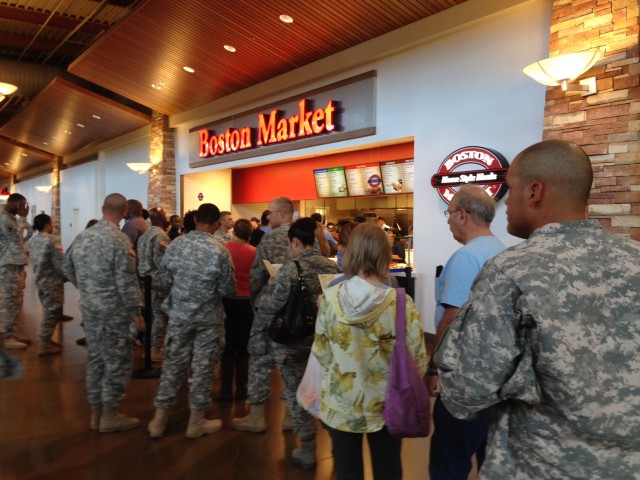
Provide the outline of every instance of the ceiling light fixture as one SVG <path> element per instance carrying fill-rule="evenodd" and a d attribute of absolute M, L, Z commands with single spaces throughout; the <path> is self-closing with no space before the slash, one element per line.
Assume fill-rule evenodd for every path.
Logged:
<path fill-rule="evenodd" d="M 289 23 L 287 24 L 293 23 L 294 19 L 290 16 L 285 14 L 282 15 L 280 15 L 279 18 L 283 23 Z"/>
<path fill-rule="evenodd" d="M 149 169 L 151 168 L 152 164 L 148 162 L 144 163 L 140 162 L 142 163 L 127 163 L 128 168 L 140 174 L 146 174 Z"/>
<path fill-rule="evenodd" d="M 102 118 L 98 115 L 93 114 L 92 117 L 95 119 L 99 120 Z"/>
<path fill-rule="evenodd" d="M 186 72 L 190 73 L 194 73 L 196 71 L 192 68 L 187 66 L 184 66 L 183 68 Z"/>
<path fill-rule="evenodd" d="M 81 128 L 85 128 L 85 125 L 80 123 L 77 123 L 76 125 Z"/>
<path fill-rule="evenodd" d="M 235 53 L 237 51 L 236 48 L 230 45 L 224 45 L 224 49 L 232 53 Z"/>
<path fill-rule="evenodd" d="M 590 69 L 600 57 L 599 51 L 593 52 L 582 52 L 562 55 L 545 59 L 531 64 L 524 68 L 523 72 L 541 84 L 548 86 L 561 86 L 562 91 L 581 91 L 583 96 L 591 95 L 597 93 L 596 80 L 595 76 L 585 79 L 580 80 L 578 84 L 568 84 L 572 81 Z"/>
<path fill-rule="evenodd" d="M 18 88 L 18 87 L 12 84 L 1 82 L 0 83 L 0 102 L 2 102 L 6 97 L 7 96 L 13 94 Z"/>
<path fill-rule="evenodd" d="M 50 192 L 52 188 L 51 184 L 47 186 L 36 186 L 35 189 L 41 192 L 46 193 Z"/>
<path fill-rule="evenodd" d="M 155 83 L 151 84 L 151 87 L 157 90 L 161 90 L 165 85 L 164 82 L 157 82 L 159 83 Z"/>

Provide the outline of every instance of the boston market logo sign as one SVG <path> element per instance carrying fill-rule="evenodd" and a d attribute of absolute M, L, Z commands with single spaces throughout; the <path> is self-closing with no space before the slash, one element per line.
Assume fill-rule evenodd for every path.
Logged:
<path fill-rule="evenodd" d="M 505 157 L 497 151 L 487 148 L 475 146 L 468 146 L 457 150 L 448 155 L 439 168 L 437 173 L 432 176 L 431 185 L 437 189 L 439 194 L 448 205 L 459 187 L 466 185 L 474 185 L 482 187 L 491 197 L 498 201 L 505 195 L 508 189 L 505 180 L 509 165 Z"/>
<path fill-rule="evenodd" d="M 244 127 L 239 129 L 229 128 L 217 135 L 213 132 L 205 128 L 198 131 L 199 158 L 206 158 L 241 151 L 257 147 L 286 142 L 307 137 L 315 136 L 331 132 L 336 129 L 335 118 L 336 107 L 333 100 L 329 100 L 325 107 L 316 109 L 309 109 L 307 99 L 303 99 L 298 102 L 298 112 L 288 117 L 283 117 L 278 110 L 274 109 L 268 114 L 259 114 L 257 120 L 258 128 Z"/>

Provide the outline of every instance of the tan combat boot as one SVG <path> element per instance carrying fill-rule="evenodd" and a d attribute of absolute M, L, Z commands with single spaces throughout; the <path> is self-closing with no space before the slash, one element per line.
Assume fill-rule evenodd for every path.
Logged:
<path fill-rule="evenodd" d="M 100 419 L 102 410 L 102 406 L 101 404 L 97 404 L 95 405 L 91 405 L 91 418 L 90 429 L 93 430 L 98 430 L 99 428 Z"/>
<path fill-rule="evenodd" d="M 265 414 L 265 405 L 263 404 L 250 405 L 250 411 L 247 416 L 240 418 L 233 418 L 231 427 L 237 430 L 258 433 L 266 431 Z"/>
<path fill-rule="evenodd" d="M 40 341 L 37 354 L 39 356 L 43 356 L 61 353 L 61 348 L 50 341 L 48 342 Z"/>
<path fill-rule="evenodd" d="M 204 410 L 193 410 L 192 408 L 189 420 L 188 427 L 186 433 L 186 438 L 198 438 L 206 434 L 212 434 L 222 430 L 222 421 L 218 419 L 212 420 L 206 420 L 204 417 Z"/>
<path fill-rule="evenodd" d="M 163 436 L 168 420 L 169 413 L 169 409 L 165 408 L 157 407 L 155 411 L 155 415 L 151 422 L 148 425 L 148 431 L 151 438 L 160 438 Z"/>
<path fill-rule="evenodd" d="M 139 426 L 141 421 L 138 418 L 128 417 L 123 414 L 119 414 L 116 407 L 111 407 L 103 406 L 99 423 L 99 429 L 100 433 L 107 433 L 130 430 Z"/>

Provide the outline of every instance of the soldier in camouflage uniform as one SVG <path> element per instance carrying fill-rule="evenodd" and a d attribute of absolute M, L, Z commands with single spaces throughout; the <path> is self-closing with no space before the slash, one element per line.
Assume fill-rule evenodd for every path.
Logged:
<path fill-rule="evenodd" d="M 138 260 L 138 272 L 141 277 L 151 276 L 151 307 L 153 314 L 151 338 L 151 361 L 158 362 L 163 361 L 162 348 L 167 328 L 168 317 L 162 308 L 162 304 L 168 295 L 168 291 L 162 283 L 158 272 L 164 253 L 170 242 L 169 237 L 165 230 L 167 223 L 166 214 L 162 208 L 152 208 L 149 212 L 149 217 L 152 226 L 139 237 L 137 246 Z"/>
<path fill-rule="evenodd" d="M 52 334 L 58 322 L 62 320 L 62 315 L 64 299 L 64 284 L 66 280 L 62 269 L 63 263 L 62 246 L 53 235 L 54 225 L 50 216 L 46 214 L 39 214 L 34 219 L 34 227 L 39 233 L 29 241 L 30 256 L 39 298 L 43 309 L 43 318 L 41 322 L 39 335 L 40 341 L 38 356 L 61 353 L 60 345 L 52 342 Z"/>
<path fill-rule="evenodd" d="M 24 288 L 24 266 L 28 263 L 20 232 L 15 216 L 18 215 L 24 219 L 28 215 L 29 207 L 25 197 L 15 193 L 10 195 L 5 206 L 0 212 L 0 275 L 2 279 L 0 283 L 0 345 L 7 349 L 23 349 L 27 347 L 27 343 L 14 337 L 14 328 L 22 308 Z"/>
<path fill-rule="evenodd" d="M 588 155 L 574 143 L 556 140 L 537 143 L 517 155 L 506 178 L 511 191 L 507 203 L 508 231 L 526 241 L 490 259 L 476 279 L 469 302 L 464 305 L 437 350 L 435 359 L 440 371 L 443 401 L 452 414 L 460 418 L 472 418 L 477 412 L 496 404 L 486 459 L 478 478 L 495 480 L 542 479 L 639 479 L 640 471 L 640 244 L 603 230 L 597 221 L 586 220 L 586 207 L 593 175 Z"/>
<path fill-rule="evenodd" d="M 209 405 L 215 365 L 220 359 L 224 345 L 224 316 L 222 297 L 235 295 L 236 285 L 233 263 L 229 251 L 212 237 L 219 224 L 220 211 L 214 204 L 201 204 L 196 214 L 196 229 L 181 237 L 175 239 L 166 250 L 159 272 L 166 287 L 171 290 L 163 306 L 169 317 L 164 363 L 155 399 L 156 413 L 148 428 L 151 438 L 161 438 L 167 424 L 169 409 L 175 405 L 177 394 L 190 364 L 192 371 L 189 398 L 191 413 L 186 436 L 190 439 L 219 431 L 223 427 L 220 420 L 204 420 L 204 411 Z"/>
<path fill-rule="evenodd" d="M 221 211 L 220 225 L 218 229 L 214 234 L 214 238 L 218 241 L 223 245 L 232 241 L 232 237 L 229 233 L 233 227 L 234 223 L 231 213 L 227 211 Z"/>
<path fill-rule="evenodd" d="M 258 433 L 266 430 L 264 415 L 265 405 L 270 395 L 270 376 L 275 364 L 265 322 L 260 320 L 261 313 L 259 309 L 260 299 L 266 288 L 269 281 L 270 275 L 263 261 L 267 260 L 273 264 L 286 264 L 291 258 L 288 233 L 293 217 L 293 203 L 288 197 L 279 197 L 269 202 L 269 212 L 268 217 L 271 230 L 265 233 L 258 245 L 250 274 L 250 298 L 256 310 L 248 344 L 249 360 L 248 398 L 251 407 L 248 416 L 232 419 L 232 427 L 239 430 Z"/>
<path fill-rule="evenodd" d="M 298 271 L 293 260 L 299 262 L 309 294 L 317 301 L 317 296 L 322 293 L 318 274 L 335 274 L 339 272 L 336 262 L 326 258 L 314 247 L 316 223 L 312 218 L 302 218 L 293 223 L 288 232 L 290 247 L 293 259 L 282 266 L 275 278 L 268 286 L 258 305 L 259 315 L 257 329 L 266 331 L 276 316 L 285 306 L 291 293 L 293 285 L 297 283 Z M 304 374 L 314 337 L 312 336 L 290 344 L 271 343 L 271 348 L 275 360 L 278 365 L 284 381 L 284 396 L 294 424 L 293 432 L 301 443 L 301 448 L 293 449 L 292 460 L 301 467 L 307 469 L 316 468 L 316 430 L 314 418 L 297 403 L 296 392 Z"/>
<path fill-rule="evenodd" d="M 130 328 L 132 319 L 141 331 L 145 326 L 141 313 L 142 297 L 136 270 L 136 258 L 130 240 L 118 229 L 118 225 L 127 212 L 126 197 L 115 193 L 106 197 L 102 209 L 103 217 L 98 223 L 80 233 L 66 252 L 63 267 L 64 275 L 80 291 L 80 309 L 82 313 L 89 357 L 86 375 L 88 399 L 92 411 L 90 428 L 105 433 L 131 429 L 139 426 L 139 420 L 118 414 L 117 410 L 122 401 L 131 376 L 132 362 L 132 350 Z"/>

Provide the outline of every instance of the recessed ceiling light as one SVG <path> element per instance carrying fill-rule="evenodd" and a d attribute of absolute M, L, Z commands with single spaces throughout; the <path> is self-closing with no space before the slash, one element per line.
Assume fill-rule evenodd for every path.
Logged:
<path fill-rule="evenodd" d="M 290 16 L 285 14 L 281 15 L 280 14 L 279 18 L 282 22 L 287 23 L 293 23 L 294 19 Z"/>
<path fill-rule="evenodd" d="M 48 145 L 48 142 L 44 141 L 43 142 L 42 141 L 43 145 Z"/>
<path fill-rule="evenodd" d="M 25 157 L 29 155 L 25 153 L 22 153 L 22 157 L 23 156 Z"/>
<path fill-rule="evenodd" d="M 80 123 L 77 123 L 76 125 L 81 128 L 85 128 L 85 125 Z"/>
<path fill-rule="evenodd" d="M 98 115 L 94 115 L 96 114 L 92 115 L 93 118 L 99 120 L 102 118 Z"/>
<path fill-rule="evenodd" d="M 194 69 L 188 66 L 184 66 L 183 68 L 186 72 L 190 73 L 194 73 L 195 71 Z"/>
<path fill-rule="evenodd" d="M 8 166 L 9 164 L 9 162 L 6 162 L 3 164 Z"/>
<path fill-rule="evenodd" d="M 159 82 L 151 84 L 151 87 L 157 90 L 161 90 L 165 85 L 164 82 Z"/>
<path fill-rule="evenodd" d="M 224 49 L 232 53 L 236 52 L 236 48 L 230 45 L 224 45 Z"/>

